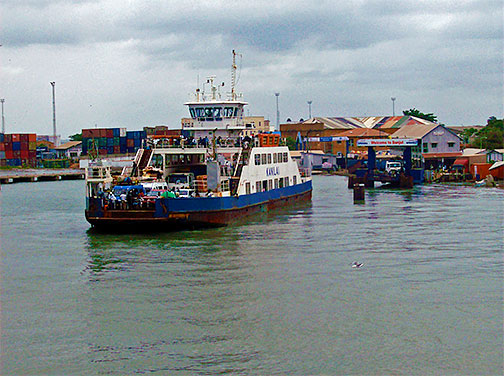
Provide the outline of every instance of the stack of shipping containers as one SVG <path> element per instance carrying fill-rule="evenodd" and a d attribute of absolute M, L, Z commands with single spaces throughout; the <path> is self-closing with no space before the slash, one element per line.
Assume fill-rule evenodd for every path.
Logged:
<path fill-rule="evenodd" d="M 35 167 L 37 166 L 36 151 L 36 134 L 0 134 L 0 166 L 13 166 L 11 167 L 27 165 L 25 166 Z"/>
<path fill-rule="evenodd" d="M 102 128 L 100 129 L 94 128 L 92 129 L 82 129 L 82 155 L 88 155 L 89 149 L 93 146 L 93 140 L 97 147 L 99 155 L 135 154 L 142 145 L 142 141 L 147 137 L 144 131 L 126 131 L 126 128 Z"/>

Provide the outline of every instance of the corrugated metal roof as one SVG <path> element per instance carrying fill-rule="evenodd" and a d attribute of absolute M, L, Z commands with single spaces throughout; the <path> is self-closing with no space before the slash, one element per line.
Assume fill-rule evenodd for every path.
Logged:
<path fill-rule="evenodd" d="M 82 144 L 82 141 L 70 141 L 66 143 L 61 145 L 54 148 L 56 150 L 66 150 L 79 145 Z"/>
<path fill-rule="evenodd" d="M 369 137 L 389 137 L 388 133 L 381 131 L 377 129 L 359 128 L 354 129 L 348 130 L 338 134 L 338 136 L 343 137 L 364 137 L 362 136 Z"/>
<path fill-rule="evenodd" d="M 391 135 L 391 138 L 403 138 L 420 139 L 422 138 L 436 128 L 441 125 L 436 124 L 432 124 L 428 125 L 424 124 L 408 124 L 401 127 L 401 128 Z"/>

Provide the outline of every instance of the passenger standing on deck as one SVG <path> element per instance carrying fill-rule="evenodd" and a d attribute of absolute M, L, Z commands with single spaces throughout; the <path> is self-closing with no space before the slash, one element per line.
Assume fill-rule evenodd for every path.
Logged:
<path fill-rule="evenodd" d="M 112 191 L 110 191 L 108 195 L 109 205 L 111 209 L 116 209 L 116 196 L 114 195 Z"/>
<path fill-rule="evenodd" d="M 120 195 L 121 207 L 122 209 L 126 209 L 126 200 L 127 198 L 126 193 L 124 190 Z"/>

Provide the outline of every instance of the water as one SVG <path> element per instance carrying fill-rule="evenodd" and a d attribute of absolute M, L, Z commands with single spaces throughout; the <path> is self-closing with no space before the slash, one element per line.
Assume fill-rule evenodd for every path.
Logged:
<path fill-rule="evenodd" d="M 315 176 L 312 204 L 265 214 L 238 226 L 200 231 L 162 234 L 118 235 L 94 234 L 84 219 L 84 181 L 26 183 L 1 186 L 1 375 L 130 375 L 134 374 L 177 375 L 323 375 L 438 375 L 442 374 L 495 375 L 503 374 L 503 190 L 441 185 L 421 186 L 409 191 L 381 190 L 367 191 L 365 205 L 354 205 L 344 177 Z M 365 263 L 361 269 L 350 268 L 353 261 Z"/>

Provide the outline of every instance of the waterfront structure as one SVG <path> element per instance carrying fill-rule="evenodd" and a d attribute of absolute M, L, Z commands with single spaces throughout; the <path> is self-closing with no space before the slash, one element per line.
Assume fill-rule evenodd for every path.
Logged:
<path fill-rule="evenodd" d="M 414 139 L 418 140 L 418 145 L 412 149 L 412 157 L 414 165 L 421 165 L 423 159 L 426 169 L 436 169 L 443 166 L 449 166 L 454 162 L 456 158 L 462 155 L 461 150 L 461 140 L 457 134 L 440 124 L 432 123 L 430 124 L 423 124 L 407 125 L 402 127 L 393 134 L 390 138 L 397 139 Z"/>
<path fill-rule="evenodd" d="M 54 148 L 58 158 L 61 158 L 76 159 L 80 157 L 82 150 L 82 141 L 70 141 L 65 143 Z"/>
<path fill-rule="evenodd" d="M 494 162 L 503 161 L 504 159 L 504 149 L 493 149 L 486 151 L 487 158 L 487 162 Z"/>

